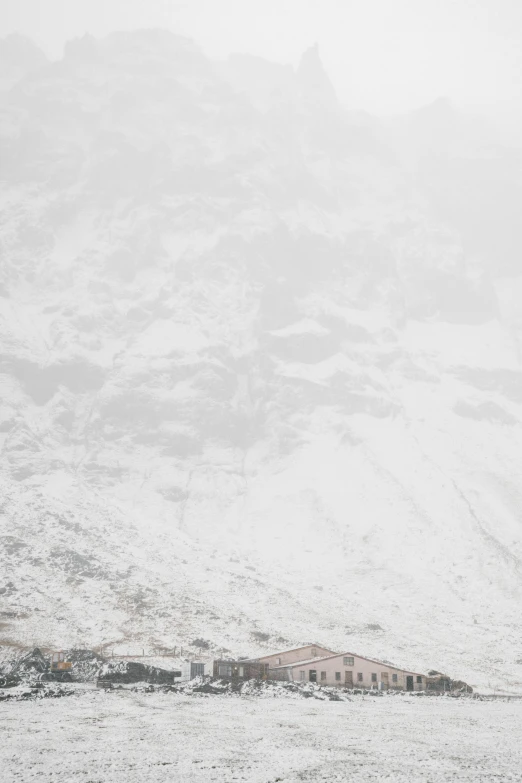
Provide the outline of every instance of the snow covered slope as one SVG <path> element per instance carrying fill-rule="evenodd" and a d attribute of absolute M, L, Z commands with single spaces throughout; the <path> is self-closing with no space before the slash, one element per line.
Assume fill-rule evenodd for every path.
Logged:
<path fill-rule="evenodd" d="M 240 58 L 214 65 L 191 41 L 157 30 L 72 41 L 60 63 L 42 61 L 1 92 L 0 127 L 2 150 L 0 297 L 0 642 L 17 645 L 169 647 L 205 641 L 210 655 L 223 649 L 241 654 L 313 640 L 419 669 L 435 668 L 480 687 L 522 688 L 520 605 L 522 581 L 521 490 L 520 478 L 522 375 L 520 360 L 520 232 L 514 210 L 505 209 L 522 188 L 516 153 L 476 141 L 464 150 L 459 117 L 443 104 L 444 145 L 426 144 L 426 113 L 391 128 L 339 108 L 315 49 L 306 53 L 297 72 L 285 69 L 280 93 L 276 65 Z"/>

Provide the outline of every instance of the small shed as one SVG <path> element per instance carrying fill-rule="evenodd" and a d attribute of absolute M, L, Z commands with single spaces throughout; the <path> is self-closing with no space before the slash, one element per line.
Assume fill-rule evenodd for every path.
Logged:
<path fill-rule="evenodd" d="M 219 659 L 213 661 L 213 676 L 216 678 L 222 678 L 234 680 L 245 680 L 263 677 L 261 667 L 258 661 L 254 660 L 241 660 Z"/>
<path fill-rule="evenodd" d="M 188 661 L 184 661 L 179 665 L 180 675 L 178 682 L 187 682 L 199 676 L 211 676 L 213 670 L 212 663 L 206 662 Z"/>

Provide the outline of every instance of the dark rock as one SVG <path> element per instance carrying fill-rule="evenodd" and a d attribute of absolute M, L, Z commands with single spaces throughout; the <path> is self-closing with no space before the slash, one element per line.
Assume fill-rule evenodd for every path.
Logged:
<path fill-rule="evenodd" d="M 11 674 L 24 678 L 28 676 L 33 676 L 45 673 L 49 668 L 49 660 L 44 656 L 39 648 L 35 648 L 21 657 L 15 662 L 15 663 L 11 670 Z"/>
<path fill-rule="evenodd" d="M 203 639 L 199 638 L 197 638 L 191 642 L 191 645 L 197 647 L 201 649 L 209 649 L 211 645 L 210 644 L 209 642 Z"/>
<path fill-rule="evenodd" d="M 133 661 L 123 662 L 122 661 L 105 663 L 99 671 L 98 676 L 99 680 L 108 681 L 115 683 L 129 684 L 143 682 L 162 685 L 165 684 L 173 684 L 176 678 L 180 673 L 166 670 Z"/>
<path fill-rule="evenodd" d="M 7 674 L 5 675 L 0 675 L 0 688 L 9 688 L 14 687 L 20 684 L 21 680 L 19 676 L 11 674 Z"/>
<path fill-rule="evenodd" d="M 72 662 L 72 668 L 71 672 L 73 680 L 79 682 L 84 682 L 93 681 L 96 677 L 101 666 L 105 661 L 105 659 L 91 650 L 87 649 L 75 649 L 64 650 L 66 660 Z"/>
<path fill-rule="evenodd" d="M 267 633 L 255 631 L 250 634 L 256 639 L 260 641 L 267 641 L 270 639 L 270 635 Z"/>

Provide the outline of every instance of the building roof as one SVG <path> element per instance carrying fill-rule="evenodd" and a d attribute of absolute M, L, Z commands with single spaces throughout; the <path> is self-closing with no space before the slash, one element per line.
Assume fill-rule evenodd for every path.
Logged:
<path fill-rule="evenodd" d="M 292 648 L 265 654 L 247 660 L 252 661 L 257 661 L 267 657 L 280 656 L 284 655 L 286 653 L 292 652 L 308 648 L 309 647 L 315 647 L 320 649 L 325 650 L 333 655 L 337 655 L 338 654 L 321 644 L 316 643 L 311 643 L 300 646 L 296 648 Z"/>
<path fill-rule="evenodd" d="M 398 671 L 410 674 L 424 676 L 417 672 L 407 669 L 401 668 L 397 666 L 351 652 L 343 652 L 328 656 L 319 657 L 273 667 L 276 669 L 281 669 L 296 668 L 300 666 L 318 662 L 335 658 L 350 657 L 359 658 L 366 661 Z"/>
<path fill-rule="evenodd" d="M 324 660 L 339 657 L 339 653 L 334 655 L 324 656 L 318 656 L 300 661 L 296 661 L 291 663 L 280 665 L 273 667 L 275 669 L 290 668 L 294 668 L 304 664 L 317 663 Z"/>

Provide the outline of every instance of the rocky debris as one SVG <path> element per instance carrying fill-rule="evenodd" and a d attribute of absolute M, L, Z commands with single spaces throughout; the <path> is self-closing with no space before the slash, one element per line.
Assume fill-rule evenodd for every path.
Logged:
<path fill-rule="evenodd" d="M 473 688 L 465 682 L 461 680 L 455 680 L 444 674 L 437 672 L 430 672 L 427 678 L 427 691 L 432 692 L 466 693 L 473 694 Z"/>
<path fill-rule="evenodd" d="M 167 670 L 133 661 L 108 661 L 90 649 L 73 648 L 64 651 L 65 659 L 73 664 L 67 675 L 75 682 L 86 682 L 101 681 L 124 684 L 143 682 L 159 685 L 173 684 L 180 672 Z M 50 655 L 44 655 L 39 648 L 35 648 L 12 661 L 6 662 L 0 669 L 0 687 L 13 687 L 25 684 L 27 685 L 56 679 L 50 668 Z"/>
<path fill-rule="evenodd" d="M 167 685 L 175 683 L 176 675 L 180 675 L 175 671 L 171 671 L 133 661 L 118 661 L 114 662 L 110 661 L 103 664 L 98 672 L 98 681 L 108 681 L 112 683 L 128 684 L 139 683 L 146 683 L 160 685 Z"/>
<path fill-rule="evenodd" d="M 411 692 L 400 690 L 355 689 L 327 687 L 312 683 L 264 681 L 255 679 L 244 681 L 233 681 L 216 679 L 209 677 L 198 677 L 186 683 L 165 686 L 141 683 L 134 686 L 131 690 L 142 693 L 151 693 L 158 692 L 194 695 L 235 696 L 251 698 L 317 699 L 323 701 L 350 701 L 356 696 L 378 698 L 432 698 L 444 696 L 454 698 L 481 698 L 472 692 L 471 688 L 467 691 L 463 689 L 443 692 L 439 691 L 419 691 Z"/>
<path fill-rule="evenodd" d="M 66 659 L 72 663 L 72 668 L 71 672 L 73 680 L 79 682 L 87 682 L 95 680 L 101 667 L 102 667 L 106 659 L 91 650 L 85 649 L 72 649 L 64 651 Z"/>
<path fill-rule="evenodd" d="M 350 693 L 345 689 L 330 688 L 310 683 L 273 682 L 257 680 L 237 681 L 232 681 L 203 677 L 197 677 L 187 683 L 163 686 L 155 686 L 151 684 L 136 685 L 132 690 L 147 693 L 159 692 L 168 693 L 176 693 L 185 695 L 228 696 L 237 696 L 247 698 L 283 698 L 292 699 L 311 698 L 326 701 L 350 701 Z"/>
<path fill-rule="evenodd" d="M 4 675 L 0 674 L 0 688 L 10 688 L 18 686 L 20 683 L 20 677 L 10 674 L 6 674 Z"/>
<path fill-rule="evenodd" d="M 51 698 L 60 698 L 74 695 L 78 692 L 73 687 L 52 683 L 35 683 L 31 685 L 18 683 L 7 691 L 0 688 L 0 702 L 9 701 L 18 701 L 37 700 Z"/>
<path fill-rule="evenodd" d="M 324 701 L 350 701 L 347 689 L 330 688 L 311 683 L 303 683 L 267 682 L 256 680 L 251 680 L 242 685 L 241 696 L 254 696 L 268 698 L 272 697 L 295 698 L 309 698 L 318 699 Z"/>
<path fill-rule="evenodd" d="M 43 655 L 39 648 L 35 648 L 23 655 L 15 661 L 9 673 L 12 677 L 17 677 L 21 680 L 33 679 L 37 679 L 39 675 L 46 673 L 50 667 L 50 659 Z"/>
<path fill-rule="evenodd" d="M 52 681 L 57 678 L 51 671 L 51 655 L 44 655 L 39 648 L 35 648 L 13 660 L 4 662 L 0 667 L 0 687 L 12 687 L 25 683 L 34 683 L 44 680 Z M 85 682 L 94 681 L 105 659 L 92 651 L 87 649 L 72 649 L 64 651 L 65 659 L 72 663 L 72 668 L 67 674 L 70 679 L 77 682 Z"/>

